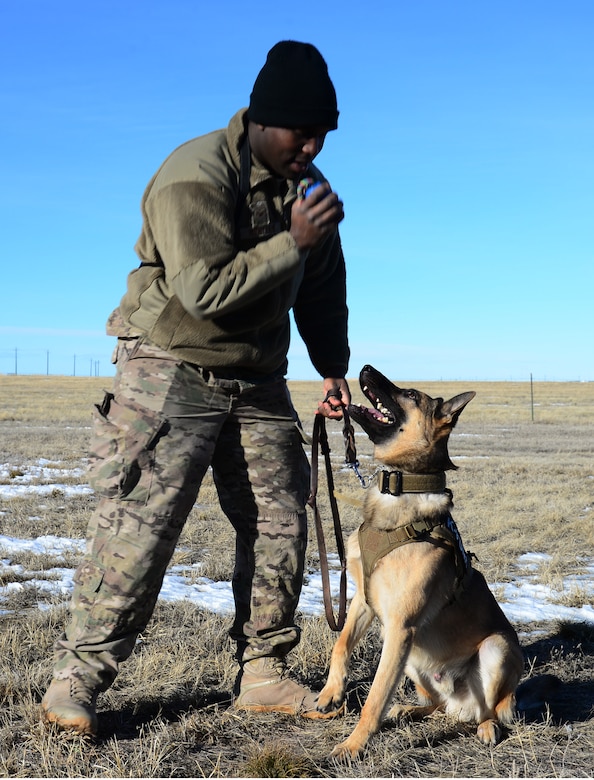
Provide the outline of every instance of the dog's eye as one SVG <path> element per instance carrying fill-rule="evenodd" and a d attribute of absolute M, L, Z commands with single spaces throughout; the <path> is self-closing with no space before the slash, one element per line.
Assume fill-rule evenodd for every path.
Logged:
<path fill-rule="evenodd" d="M 417 401 L 418 397 L 418 393 L 413 389 L 409 389 L 411 390 L 405 390 L 404 392 L 405 396 L 415 401 Z"/>

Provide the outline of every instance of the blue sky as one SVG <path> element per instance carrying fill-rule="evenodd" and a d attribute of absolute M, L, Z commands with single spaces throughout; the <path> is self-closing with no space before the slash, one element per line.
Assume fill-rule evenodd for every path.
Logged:
<path fill-rule="evenodd" d="M 594 380 L 594 55 L 594 4 L 589 0 L 472 0 L 397 0 L 303 4 L 236 0 L 214 3 L 191 0 L 89 0 L 1 0 L 0 101 L 2 292 L 0 315 L 0 373 L 109 374 L 113 340 L 104 335 L 104 322 L 123 294 L 127 273 L 138 263 L 133 248 L 140 229 L 140 198 L 151 175 L 173 148 L 192 137 L 226 125 L 233 112 L 247 104 L 252 85 L 271 45 L 286 38 L 313 42 L 324 54 L 339 97 L 340 120 L 317 161 L 344 202 L 346 217 L 341 230 L 348 271 L 352 378 L 367 361 L 397 380 Z M 294 379 L 316 379 L 298 336 L 293 336 L 288 377 Z"/>

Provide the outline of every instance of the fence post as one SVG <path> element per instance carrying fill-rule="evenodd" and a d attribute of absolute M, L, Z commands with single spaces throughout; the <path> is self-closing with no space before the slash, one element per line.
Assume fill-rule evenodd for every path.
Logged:
<path fill-rule="evenodd" d="M 533 423 L 534 421 L 534 398 L 533 385 L 533 381 L 532 372 L 530 375 L 531 401 L 531 417 Z"/>

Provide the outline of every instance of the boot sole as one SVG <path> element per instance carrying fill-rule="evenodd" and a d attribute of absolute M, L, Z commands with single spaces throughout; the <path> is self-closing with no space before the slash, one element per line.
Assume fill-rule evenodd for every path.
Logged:
<path fill-rule="evenodd" d="M 305 711 L 299 711 L 288 705 L 277 705 L 245 704 L 234 704 L 235 710 L 247 711 L 259 713 L 278 713 L 290 715 L 297 715 L 304 718 L 314 720 L 329 720 L 344 715 L 346 710 L 346 706 L 344 702 L 337 711 L 323 712 L 315 710 Z"/>
<path fill-rule="evenodd" d="M 42 708 L 42 719 L 45 723 L 54 724 L 66 731 L 82 736 L 95 737 L 97 734 L 97 726 L 87 720 L 73 719 L 68 719 L 46 710 Z"/>

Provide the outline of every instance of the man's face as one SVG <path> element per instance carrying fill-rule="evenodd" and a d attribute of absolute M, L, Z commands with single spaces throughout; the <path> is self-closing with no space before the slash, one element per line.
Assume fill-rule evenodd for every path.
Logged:
<path fill-rule="evenodd" d="M 281 128 L 259 125 L 255 125 L 250 136 L 250 140 L 254 154 L 270 171 L 283 178 L 297 180 L 306 175 L 309 165 L 321 150 L 330 128 L 321 126 L 294 128 Z"/>

